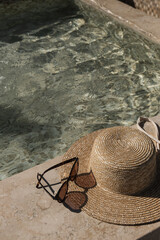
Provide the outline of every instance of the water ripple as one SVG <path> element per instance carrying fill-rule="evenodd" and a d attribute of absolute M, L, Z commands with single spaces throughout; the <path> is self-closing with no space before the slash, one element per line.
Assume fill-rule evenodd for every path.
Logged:
<path fill-rule="evenodd" d="M 23 19 L 17 24 L 7 29 L 7 25 L 2 28 L 6 30 L 0 38 L 0 103 L 0 171 L 1 179 L 5 178 L 63 153 L 78 138 L 97 129 L 119 125 L 132 125 L 140 115 L 153 116 L 159 114 L 160 88 L 160 50 L 158 46 L 154 45 L 133 32 L 116 23 L 108 17 L 103 21 L 99 21 L 98 16 L 88 17 L 78 10 L 68 9 L 53 17 L 43 14 L 38 16 L 39 22 L 32 16 L 33 20 L 28 22 Z"/>

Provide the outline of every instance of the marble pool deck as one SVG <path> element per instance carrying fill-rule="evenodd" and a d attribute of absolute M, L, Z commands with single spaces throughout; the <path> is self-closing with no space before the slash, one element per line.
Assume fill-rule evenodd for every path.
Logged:
<path fill-rule="evenodd" d="M 117 240 L 121 239 L 125 240 L 142 239 L 152 239 L 156 240 L 160 234 L 160 222 L 138 226 L 123 226 L 105 223 L 95 219 L 82 212 L 78 213 L 74 213 L 70 211 L 61 204 L 51 199 L 51 197 L 42 190 L 36 189 L 36 176 L 37 172 L 42 172 L 50 166 L 61 161 L 62 156 L 60 156 L 23 172 L 8 178 L 0 182 L 0 239 L 5 240 L 55 240 L 73 240 L 77 239 L 80 240 L 84 239 L 92 240 L 96 239 L 100 240 L 104 239 L 113 240 Z M 53 182 L 61 179 L 58 172 L 56 169 L 52 175 Z M 158 116 L 153 118 L 156 123 L 160 125 L 160 116 Z"/>

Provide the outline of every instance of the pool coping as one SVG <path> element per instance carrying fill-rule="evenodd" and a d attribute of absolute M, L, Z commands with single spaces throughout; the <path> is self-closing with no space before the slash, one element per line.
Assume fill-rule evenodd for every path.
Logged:
<path fill-rule="evenodd" d="M 137 226 L 124 226 L 105 223 L 95 219 L 82 212 L 80 213 L 74 213 L 70 211 L 61 204 L 56 201 L 54 201 L 42 190 L 36 189 L 36 179 L 37 171 L 41 173 L 47 168 L 54 164 L 58 163 L 62 160 L 62 156 L 59 156 L 23 172 L 8 178 L 0 182 L 0 239 L 7 240 L 49 240 L 53 239 L 62 240 L 69 239 L 71 240 L 78 239 L 98 240 L 107 239 L 115 240 L 120 239 L 126 240 L 131 239 L 147 239 L 148 235 L 152 240 L 158 234 L 160 234 L 160 221 L 155 223 Z M 53 181 L 60 180 L 59 172 L 56 169 L 51 176 Z M 156 123 L 160 125 L 160 116 L 152 118 Z"/>
<path fill-rule="evenodd" d="M 86 4 L 100 11 L 109 16 L 111 16 L 116 20 L 121 23 L 137 32 L 142 35 L 146 38 L 155 43 L 160 44 L 160 18 L 158 18 L 148 15 L 140 10 L 132 7 L 124 3 L 117 0 L 78 0 L 79 4 L 81 1 L 81 3 Z"/>

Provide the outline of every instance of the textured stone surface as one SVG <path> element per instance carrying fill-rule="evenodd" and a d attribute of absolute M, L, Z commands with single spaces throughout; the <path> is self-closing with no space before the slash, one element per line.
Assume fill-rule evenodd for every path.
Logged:
<path fill-rule="evenodd" d="M 55 239 L 60 240 L 74 240 L 76 239 L 101 240 L 105 239 L 110 240 L 126 240 L 131 239 L 131 240 L 140 238 L 142 239 L 146 239 L 144 236 L 146 235 L 147 239 L 156 239 L 155 237 L 160 234 L 160 222 L 139 226 L 123 226 L 104 223 L 90 217 L 84 213 L 75 213 L 71 212 L 61 204 L 51 199 L 43 190 L 37 189 L 35 188 L 37 182 L 36 177 L 37 172 L 42 173 L 44 170 L 52 165 L 61 161 L 62 157 L 58 157 L 33 168 L 6 179 L 0 182 L 0 239 L 7 240 L 51 240 Z M 56 170 L 49 173 L 49 179 L 56 183 L 60 178 L 58 171 Z M 154 120 L 160 125 L 160 117 L 155 117 Z"/>

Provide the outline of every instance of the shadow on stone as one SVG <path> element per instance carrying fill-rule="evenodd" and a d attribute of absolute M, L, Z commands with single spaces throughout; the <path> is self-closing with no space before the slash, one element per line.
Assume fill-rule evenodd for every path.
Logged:
<path fill-rule="evenodd" d="M 155 230 L 145 235 L 140 238 L 136 239 L 139 240 L 152 240 L 150 239 L 159 240 L 160 238 L 160 227 Z"/>
<path fill-rule="evenodd" d="M 133 0 L 118 0 L 129 5 L 135 8 L 135 4 Z"/>

